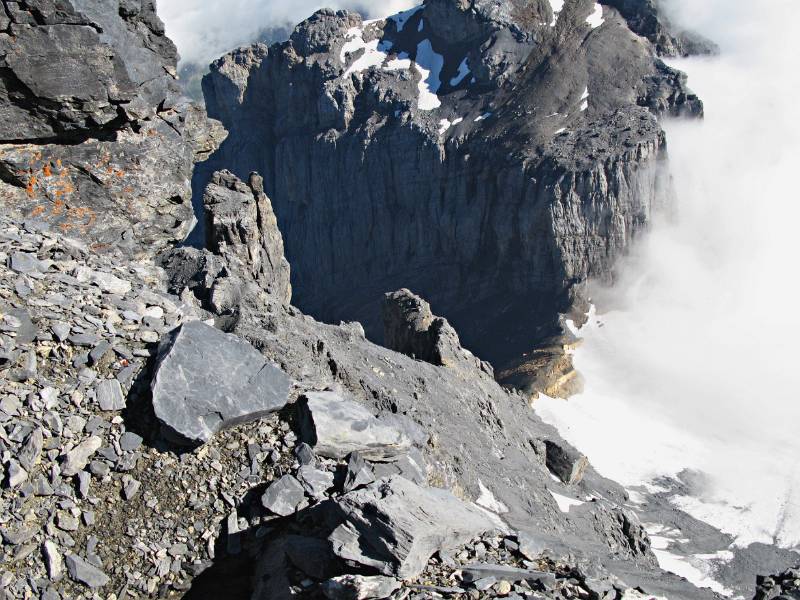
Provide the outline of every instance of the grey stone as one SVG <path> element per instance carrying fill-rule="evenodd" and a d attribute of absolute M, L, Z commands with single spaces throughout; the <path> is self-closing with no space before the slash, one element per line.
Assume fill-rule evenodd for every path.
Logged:
<path fill-rule="evenodd" d="M 375 481 L 376 478 L 371 467 L 358 452 L 353 452 L 349 458 L 343 486 L 343 491 L 346 493 L 365 485 Z"/>
<path fill-rule="evenodd" d="M 128 501 L 134 498 L 138 492 L 141 487 L 141 482 L 127 475 L 123 476 L 123 495 L 124 499 Z"/>
<path fill-rule="evenodd" d="M 470 564 L 461 568 L 464 581 L 468 582 L 475 582 L 490 577 L 495 579 L 495 581 L 505 581 L 516 582 L 520 581 L 537 582 L 555 582 L 556 577 L 554 573 L 519 568 L 503 565 L 481 564 Z"/>
<path fill-rule="evenodd" d="M 429 558 L 438 551 L 454 548 L 483 533 L 494 530 L 497 526 L 486 513 L 463 502 L 446 490 L 420 487 L 402 477 L 396 476 L 373 483 L 364 488 L 348 493 L 335 503 L 344 521 L 330 536 L 334 551 L 340 558 L 374 568 L 386 575 L 393 575 L 404 579 L 416 576 L 422 572 Z"/>
<path fill-rule="evenodd" d="M 330 579 L 323 584 L 322 589 L 326 597 L 331 600 L 358 600 L 381 599 L 387 598 L 401 587 L 401 583 L 394 578 L 379 576 L 344 575 Z"/>
<path fill-rule="evenodd" d="M 51 329 L 54 335 L 58 341 L 65 341 L 69 336 L 71 331 L 71 327 L 70 323 L 60 322 L 61 321 L 52 323 Z"/>
<path fill-rule="evenodd" d="M 61 468 L 62 475 L 69 477 L 75 475 L 84 469 L 93 455 L 102 446 L 102 439 L 96 436 L 91 436 L 76 446 L 74 449 L 67 453 L 65 460 Z"/>
<path fill-rule="evenodd" d="M 19 461 L 22 467 L 28 471 L 30 471 L 40 462 L 44 441 L 42 429 L 37 427 L 31 432 L 19 454 Z"/>
<path fill-rule="evenodd" d="M 126 403 L 122 388 L 118 380 L 114 379 L 105 379 L 99 383 L 96 389 L 96 397 L 101 410 L 106 411 L 118 411 L 125 409 Z"/>
<path fill-rule="evenodd" d="M 322 470 L 310 465 L 300 467 L 298 471 L 297 478 L 302 485 L 308 495 L 316 499 L 324 498 L 327 491 L 333 487 L 334 483 L 334 474 L 330 472 Z"/>
<path fill-rule="evenodd" d="M 152 382 L 153 404 L 157 417 L 169 427 L 192 442 L 206 442 L 220 429 L 255 419 L 283 408 L 288 400 L 290 380 L 280 369 L 267 362 L 249 343 L 198 321 L 184 324 L 172 335 L 162 342 L 157 369 Z"/>
<path fill-rule="evenodd" d="M 3 527 L 0 531 L 2 534 L 3 540 L 8 544 L 15 546 L 23 545 L 33 539 L 38 532 L 37 528 L 31 525 L 16 524 L 12 524 Z"/>
<path fill-rule="evenodd" d="M 312 448 L 304 442 L 301 442 L 295 449 L 295 453 L 301 466 L 313 466 L 316 462 L 317 459 Z"/>
<path fill-rule="evenodd" d="M 261 500 L 263 506 L 275 514 L 282 516 L 288 516 L 300 510 L 306 506 L 307 502 L 305 498 L 304 489 L 300 482 L 294 477 L 290 475 L 285 475 L 271 484 L 264 493 Z"/>
<path fill-rule="evenodd" d="M 59 580 L 63 574 L 64 565 L 63 558 L 56 545 L 52 540 L 46 540 L 43 544 L 42 549 L 47 570 L 48 576 L 51 580 Z"/>
<path fill-rule="evenodd" d="M 588 459 L 574 449 L 562 443 L 558 443 L 551 440 L 546 440 L 546 464 L 549 470 L 555 475 L 564 483 L 568 485 L 573 485 L 579 483 L 582 479 L 589 464 Z"/>
<path fill-rule="evenodd" d="M 125 432 L 120 438 L 120 447 L 123 451 L 128 452 L 134 451 L 138 449 L 141 445 L 143 441 L 143 438 L 137 434 L 132 432 Z"/>
<path fill-rule="evenodd" d="M 22 467 L 18 461 L 12 459 L 8 462 L 7 466 L 6 485 L 12 489 L 18 487 L 28 479 L 28 472 Z"/>
<path fill-rule="evenodd" d="M 13 271 L 24 274 L 44 272 L 47 268 L 46 264 L 39 260 L 34 254 L 23 252 L 16 252 L 11 255 L 10 266 Z"/>
<path fill-rule="evenodd" d="M 99 569 L 82 558 L 75 554 L 67 554 L 65 558 L 65 563 L 70 577 L 75 581 L 83 584 L 93 589 L 99 588 L 106 585 L 110 582 L 110 578 Z"/>
<path fill-rule="evenodd" d="M 519 546 L 518 550 L 524 557 L 531 561 L 539 559 L 544 552 L 549 549 L 547 544 L 542 540 L 532 535 L 525 532 L 517 532 L 517 542 Z"/>
<path fill-rule="evenodd" d="M 78 267 L 73 275 L 79 283 L 92 283 L 98 286 L 102 290 L 109 293 L 121 295 L 127 294 L 131 289 L 131 282 L 121 279 L 109 273 L 94 271 L 85 267 Z"/>
<path fill-rule="evenodd" d="M 365 458 L 372 460 L 392 460 L 410 449 L 412 445 L 411 439 L 401 430 L 376 418 L 372 413 L 363 406 L 334 392 L 307 392 L 298 403 L 298 410 L 301 439 L 313 447 L 316 453 L 322 456 L 341 459 L 353 452 L 358 452 Z"/>

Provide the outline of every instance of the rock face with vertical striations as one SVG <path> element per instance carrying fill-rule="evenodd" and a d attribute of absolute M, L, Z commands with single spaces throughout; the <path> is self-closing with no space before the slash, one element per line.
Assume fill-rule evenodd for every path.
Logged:
<path fill-rule="evenodd" d="M 353 12 L 321 10 L 299 25 L 286 43 L 237 50 L 216 62 L 203 83 L 210 115 L 222 120 L 231 134 L 207 168 L 222 165 L 242 177 L 254 169 L 261 172 L 284 236 L 298 308 L 325 321 L 360 320 L 370 340 L 382 340 L 380 301 L 386 291 L 408 288 L 428 299 L 461 336 L 464 346 L 499 369 L 560 331 L 558 312 L 568 312 L 577 284 L 591 277 L 610 279 L 615 262 L 650 221 L 653 212 L 670 205 L 670 185 L 662 167 L 667 152 L 659 118 L 662 114 L 701 116 L 703 103 L 687 89 L 684 75 L 660 62 L 651 43 L 631 30 L 632 17 L 589 0 L 568 0 L 556 15 L 548 2 L 428 0 L 420 7 L 382 21 L 366 22 Z"/>

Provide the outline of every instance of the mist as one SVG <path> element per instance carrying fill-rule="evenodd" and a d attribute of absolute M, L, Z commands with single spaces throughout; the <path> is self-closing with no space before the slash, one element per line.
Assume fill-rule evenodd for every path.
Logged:
<path fill-rule="evenodd" d="M 790 547 L 800 546 L 800 372 L 796 347 L 800 334 L 798 307 L 797 244 L 800 209 L 797 174 L 800 157 L 800 121 L 798 117 L 800 41 L 793 30 L 800 19 L 800 4 L 794 0 L 768 0 L 756 3 L 745 0 L 671 0 L 668 7 L 678 21 L 720 43 L 721 56 L 710 59 L 691 59 L 670 63 L 688 72 L 690 85 L 706 103 L 704 122 L 666 121 L 671 166 L 677 198 L 677 217 L 657 223 L 620 269 L 620 278 L 612 289 L 593 289 L 597 313 L 580 333 L 585 342 L 575 355 L 576 366 L 586 377 L 585 393 L 567 402 L 543 399 L 536 410 L 585 453 L 600 472 L 631 487 L 664 475 L 675 477 L 686 468 L 701 472 L 689 494 L 673 497 L 673 504 L 735 536 L 740 546 L 758 541 Z"/>
<path fill-rule="evenodd" d="M 321 8 L 346 9 L 358 11 L 367 18 L 382 18 L 418 4 L 418 0 L 233 0 L 211 3 L 200 0 L 161 0 L 158 5 L 158 12 L 166 26 L 167 33 L 177 45 L 181 56 L 182 63 L 208 64 L 229 50 L 252 42 L 263 30 L 286 27 L 291 28 Z"/>

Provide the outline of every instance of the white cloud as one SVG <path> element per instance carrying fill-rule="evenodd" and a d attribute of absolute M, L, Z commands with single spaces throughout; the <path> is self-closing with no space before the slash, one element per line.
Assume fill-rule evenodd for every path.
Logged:
<path fill-rule="evenodd" d="M 800 120 L 797 116 L 800 93 L 800 40 L 794 31 L 800 18 L 800 5 L 794 0 L 670 0 L 677 19 L 720 43 L 723 55 L 714 59 L 695 59 L 677 64 L 690 74 L 689 83 L 707 104 L 704 123 L 666 123 L 679 212 L 675 223 L 657 225 L 625 267 L 616 289 L 596 293 L 600 306 L 618 309 L 602 318 L 605 326 L 591 330 L 575 361 L 587 378 L 586 394 L 567 403 L 544 402 L 540 411 L 562 428 L 603 473 L 632 484 L 658 474 L 675 474 L 686 466 L 706 472 L 709 483 L 692 498 L 681 498 L 678 503 L 695 515 L 738 535 L 740 543 L 774 540 L 789 547 L 800 542 L 800 350 L 800 286 L 798 282 L 798 233 L 800 229 L 800 187 L 797 182 L 800 157 Z"/>
<path fill-rule="evenodd" d="M 264 29 L 273 27 L 294 26 L 321 8 L 348 9 L 357 11 L 369 18 L 385 17 L 418 4 L 419 0 L 328 0 L 227 0 L 223 2 L 208 2 L 204 0 L 160 0 L 158 7 L 159 14 L 166 24 L 167 32 L 176 44 L 184 61 L 199 63 L 209 63 L 227 51 L 250 42 Z"/>

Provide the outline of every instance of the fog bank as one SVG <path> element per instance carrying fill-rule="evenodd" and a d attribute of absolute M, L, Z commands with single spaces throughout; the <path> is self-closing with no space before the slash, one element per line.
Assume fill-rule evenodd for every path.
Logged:
<path fill-rule="evenodd" d="M 755 3 L 744 0 L 672 0 L 669 7 L 680 21 L 720 43 L 721 57 L 675 62 L 690 75 L 689 84 L 707 104 L 704 123 L 666 122 L 679 213 L 674 223 L 658 223 L 621 270 L 621 278 L 613 290 L 594 290 L 600 316 L 581 332 L 586 341 L 576 354 L 576 364 L 587 380 L 585 393 L 567 403 L 545 399 L 536 409 L 587 454 L 599 471 L 628 485 L 691 468 L 706 474 L 687 496 L 673 498 L 676 505 L 736 536 L 740 545 L 758 541 L 791 547 L 800 544 L 800 401 L 798 286 L 796 271 L 800 203 L 796 175 L 800 154 L 800 122 L 797 116 L 800 76 L 796 65 L 800 43 L 793 29 L 800 18 L 800 4 L 793 0 L 767 0 Z"/>

